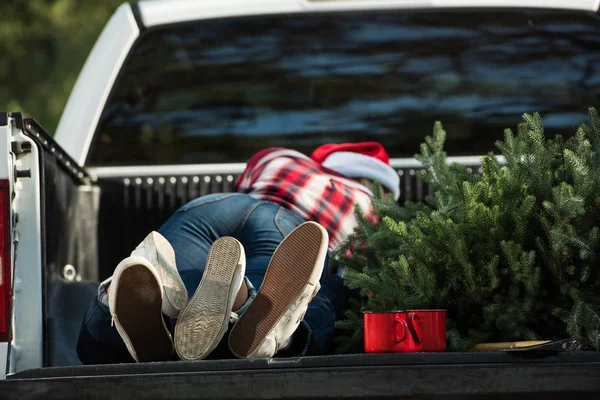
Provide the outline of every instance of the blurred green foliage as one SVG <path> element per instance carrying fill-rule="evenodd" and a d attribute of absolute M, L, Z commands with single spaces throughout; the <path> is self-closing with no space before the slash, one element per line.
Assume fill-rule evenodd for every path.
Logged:
<path fill-rule="evenodd" d="M 11 0 L 2 3 L 2 20 L 0 27 L 0 111 L 22 111 L 36 118 L 50 133 L 54 132 L 63 109 L 79 72 L 86 58 L 102 29 L 114 11 L 124 0 L 85 1 L 81 0 Z"/>

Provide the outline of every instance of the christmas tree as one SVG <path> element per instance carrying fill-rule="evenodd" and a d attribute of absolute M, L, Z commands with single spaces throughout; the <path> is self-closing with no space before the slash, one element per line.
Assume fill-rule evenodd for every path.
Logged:
<path fill-rule="evenodd" d="M 375 310 L 441 308 L 447 310 L 448 346 L 449 350 L 464 350 L 480 342 L 569 338 L 585 339 L 592 348 L 600 349 L 600 269 L 598 265 L 600 245 L 600 119 L 595 109 L 589 109 L 589 124 L 582 125 L 574 136 L 546 138 L 540 115 L 524 115 L 516 135 L 506 129 L 504 141 L 496 143 L 500 154 L 491 153 L 482 159 L 480 174 L 473 174 L 460 164 L 448 165 L 443 147 L 446 134 L 440 123 L 436 123 L 431 137 L 427 137 L 417 158 L 424 166 L 423 179 L 432 185 L 435 194 L 424 203 L 399 205 L 392 200 L 378 195 L 374 201 L 378 223 L 373 225 L 357 211 L 360 226 L 337 253 L 339 261 L 345 266 L 344 276 L 350 288 L 359 289 L 364 302 L 354 302 L 338 325 L 342 335 L 337 351 L 360 351 L 362 338 L 362 310 Z"/>

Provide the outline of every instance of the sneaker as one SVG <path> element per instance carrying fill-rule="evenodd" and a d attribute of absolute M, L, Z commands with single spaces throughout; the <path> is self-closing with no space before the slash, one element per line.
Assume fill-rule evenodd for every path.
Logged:
<path fill-rule="evenodd" d="M 138 362 L 164 361 L 169 359 L 173 353 L 173 345 L 171 336 L 165 324 L 162 311 L 163 299 L 163 291 L 160 278 L 154 267 L 145 257 L 132 256 L 123 260 L 116 268 L 111 283 L 109 295 L 109 307 L 113 322 L 133 359 Z"/>
<path fill-rule="evenodd" d="M 229 336 L 229 348 L 238 358 L 271 358 L 286 344 L 301 322 L 309 304 L 320 288 L 319 280 L 322 273 L 328 246 L 328 233 L 322 226 L 313 222 L 306 222 L 299 226 L 286 237 L 277 248 L 272 257 L 263 282 L 256 296 L 234 326 Z"/>
<path fill-rule="evenodd" d="M 187 304 L 188 296 L 187 291 L 176 268 L 176 262 L 174 250 L 169 242 L 160 233 L 153 231 L 143 240 L 131 254 L 131 256 L 138 256 L 147 259 L 158 274 L 163 291 L 162 302 L 162 312 L 169 317 L 177 317 Z"/>
<path fill-rule="evenodd" d="M 215 241 L 211 247 L 202 279 L 194 295 L 178 318 L 175 329 L 175 349 L 181 359 L 192 361 L 205 358 L 216 348 L 226 332 L 232 315 L 232 307 L 243 282 L 245 273 L 245 252 L 240 242 L 231 237 L 224 237 Z"/>

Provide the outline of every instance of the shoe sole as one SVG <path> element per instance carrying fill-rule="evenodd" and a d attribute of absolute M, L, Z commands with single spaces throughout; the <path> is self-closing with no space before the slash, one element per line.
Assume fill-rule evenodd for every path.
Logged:
<path fill-rule="evenodd" d="M 188 298 L 185 286 L 176 268 L 176 260 L 174 250 L 166 238 L 154 231 L 150 233 L 132 254 L 138 255 L 147 258 L 157 271 L 160 276 L 162 282 L 164 294 L 163 305 L 163 313 L 171 317 L 175 317 L 185 308 Z"/>
<path fill-rule="evenodd" d="M 239 358 L 249 358 L 256 352 L 269 333 L 273 330 L 289 307 L 302 295 L 314 274 L 315 266 L 321 251 L 320 246 L 307 246 L 307 243 L 322 243 L 323 237 L 323 232 L 320 227 L 315 224 L 305 224 L 298 227 L 281 242 L 272 257 L 263 282 L 255 298 L 237 322 L 229 335 L 229 349 Z M 317 275 L 315 284 L 317 283 L 321 274 Z"/>
<path fill-rule="evenodd" d="M 115 321 L 126 334 L 134 350 L 137 362 L 165 361 L 169 359 L 173 353 L 173 347 L 171 336 L 164 323 L 162 311 L 161 287 L 155 276 L 143 265 L 134 265 L 123 270 L 119 278 L 114 309 L 115 313 Z"/>
<path fill-rule="evenodd" d="M 218 345 L 227 330 L 235 296 L 232 296 L 233 284 L 235 272 L 241 262 L 242 250 L 241 244 L 235 239 L 230 237 L 223 237 L 214 242 L 209 253 L 205 270 L 201 281 L 194 295 L 180 315 L 175 328 L 175 349 L 180 358 L 191 361 L 203 359 Z"/>

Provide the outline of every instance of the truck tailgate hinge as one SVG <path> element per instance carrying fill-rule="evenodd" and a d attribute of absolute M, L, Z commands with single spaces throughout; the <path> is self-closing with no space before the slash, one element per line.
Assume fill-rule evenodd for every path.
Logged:
<path fill-rule="evenodd" d="M 11 143 L 11 152 L 17 155 L 25 153 L 31 152 L 31 143 L 27 141 L 16 141 Z"/>

